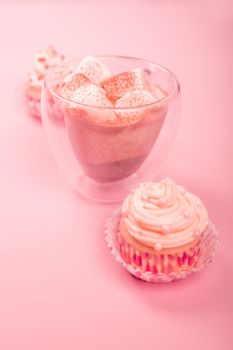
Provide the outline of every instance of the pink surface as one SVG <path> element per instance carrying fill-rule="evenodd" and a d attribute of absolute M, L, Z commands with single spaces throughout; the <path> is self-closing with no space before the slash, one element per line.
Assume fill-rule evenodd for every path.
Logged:
<path fill-rule="evenodd" d="M 0 6 L 1 59 L 0 70 L 1 81 L 0 158 L 1 170 L 0 192 L 1 196 L 0 217 L 0 349 L 35 350 L 144 349 L 232 349 L 233 298 L 232 215 L 233 200 L 232 179 L 233 142 L 230 138 L 233 126 L 232 118 L 233 60 L 232 40 L 233 26 L 233 1 L 187 1 L 65 1 L 1 1 Z M 161 171 L 160 176 L 169 175 L 200 196 L 208 208 L 210 216 L 221 233 L 221 245 L 217 259 L 205 270 L 185 281 L 166 285 L 150 285 L 133 279 L 112 259 L 103 239 L 103 226 L 107 216 L 115 206 L 102 206 L 85 201 L 71 190 L 60 173 L 52 157 L 40 124 L 28 116 L 22 101 L 22 84 L 31 65 L 32 56 L 37 49 L 45 47 L 51 42 L 57 49 L 72 57 L 93 53 L 123 54 L 144 57 L 161 63 L 175 71 L 180 79 L 182 90 L 182 123 L 171 157 Z"/>

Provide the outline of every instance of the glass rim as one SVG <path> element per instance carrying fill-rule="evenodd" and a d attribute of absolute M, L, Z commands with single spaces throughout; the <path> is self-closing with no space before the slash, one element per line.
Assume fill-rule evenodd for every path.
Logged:
<path fill-rule="evenodd" d="M 174 82 L 174 86 L 171 90 L 166 96 L 159 99 L 154 102 L 152 102 L 138 106 L 127 107 L 103 106 L 99 106 L 88 104 L 81 103 L 67 98 L 54 91 L 49 82 L 52 75 L 58 70 L 70 64 L 80 62 L 85 56 L 74 59 L 70 59 L 66 60 L 62 63 L 52 68 L 50 68 L 44 79 L 44 86 L 46 86 L 52 95 L 66 103 L 71 103 L 75 106 L 81 106 L 85 108 L 92 108 L 104 110 L 118 111 L 135 110 L 144 109 L 142 108 L 157 106 L 163 103 L 169 102 L 173 97 L 174 99 L 180 94 L 180 84 L 178 79 L 173 72 L 162 65 L 152 61 L 145 59 L 131 56 L 117 55 L 91 55 L 94 57 L 101 59 L 115 58 L 120 59 L 132 60 L 144 63 L 148 65 L 152 65 L 157 68 L 169 74 L 172 78 Z"/>

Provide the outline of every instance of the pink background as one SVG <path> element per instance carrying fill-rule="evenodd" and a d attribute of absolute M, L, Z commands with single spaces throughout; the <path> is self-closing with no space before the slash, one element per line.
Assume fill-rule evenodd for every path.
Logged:
<path fill-rule="evenodd" d="M 233 296 L 232 214 L 233 202 L 232 177 L 233 144 L 232 140 L 233 90 L 233 2 L 228 0 L 214 1 L 126 1 L 44 1 L 19 1 L 0 1 L 0 38 L 1 45 L 0 68 L 0 99 L 1 103 L 0 138 L 0 349 L 35 350 L 138 349 L 233 349 Z M 40 124 L 27 115 L 22 99 L 22 85 L 36 49 L 45 47 L 50 43 L 69 57 L 91 54 L 121 54 L 143 57 L 164 64 L 179 76 L 182 88 L 182 122 L 174 149 L 167 163 L 160 172 L 160 177 L 169 175 L 202 198 L 208 208 L 211 217 L 221 234 L 221 246 L 217 258 L 207 269 L 188 280 L 168 285 L 152 285 L 140 282 L 130 277 L 112 258 L 103 239 L 103 226 L 107 216 L 115 206 L 103 206 L 87 202 L 72 191 L 65 181 L 53 159 Z"/>

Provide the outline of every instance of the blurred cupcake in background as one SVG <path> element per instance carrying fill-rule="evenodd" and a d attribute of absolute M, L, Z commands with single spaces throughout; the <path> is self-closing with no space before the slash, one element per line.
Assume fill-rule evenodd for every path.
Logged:
<path fill-rule="evenodd" d="M 64 55 L 58 53 L 51 45 L 47 49 L 41 50 L 35 55 L 33 62 L 33 68 L 32 72 L 28 75 L 25 86 L 25 90 L 26 104 L 28 108 L 30 114 L 36 117 L 40 118 L 41 114 L 40 108 L 41 96 L 41 92 L 43 81 L 49 69 L 56 66 L 64 61 Z"/>

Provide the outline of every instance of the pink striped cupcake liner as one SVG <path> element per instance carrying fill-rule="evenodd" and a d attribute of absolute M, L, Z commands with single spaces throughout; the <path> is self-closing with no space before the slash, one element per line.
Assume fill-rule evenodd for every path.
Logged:
<path fill-rule="evenodd" d="M 218 233 L 214 225 L 210 222 L 206 229 L 202 234 L 199 240 L 195 246 L 177 254 L 162 254 L 158 255 L 142 252 L 128 244 L 122 237 L 120 233 L 119 226 L 121 216 L 120 209 L 116 209 L 106 221 L 105 230 L 105 239 L 109 248 L 116 259 L 129 273 L 138 278 L 147 282 L 170 282 L 176 280 L 183 279 L 195 272 L 199 271 L 210 263 L 213 259 L 216 253 L 219 243 Z"/>

